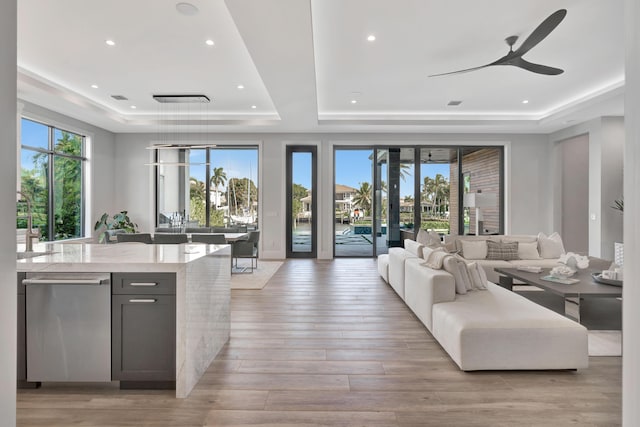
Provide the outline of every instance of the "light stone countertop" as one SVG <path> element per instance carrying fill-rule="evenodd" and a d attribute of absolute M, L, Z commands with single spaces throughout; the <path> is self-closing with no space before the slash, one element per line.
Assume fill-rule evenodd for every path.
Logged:
<path fill-rule="evenodd" d="M 97 272 L 107 273 L 120 272 L 159 272 L 176 273 L 176 398 L 186 398 L 230 336 L 230 301 L 231 245 L 185 244 L 152 244 L 130 243 L 106 244 L 58 243 L 39 243 L 34 246 L 34 252 L 52 252 L 45 255 L 17 260 L 17 272 L 47 272 L 70 273 Z M 18 251 L 24 251 L 24 245 L 18 245 Z"/>
<path fill-rule="evenodd" d="M 49 254 L 17 260 L 17 271 L 22 272 L 47 271 L 74 272 L 175 272 L 186 264 L 201 258 L 228 249 L 229 245 L 185 244 L 169 244 L 165 245 L 133 243 L 103 244 L 57 243 L 39 243 L 34 245 L 34 252 L 45 252 Z M 19 246 L 18 252 L 25 250 Z"/>

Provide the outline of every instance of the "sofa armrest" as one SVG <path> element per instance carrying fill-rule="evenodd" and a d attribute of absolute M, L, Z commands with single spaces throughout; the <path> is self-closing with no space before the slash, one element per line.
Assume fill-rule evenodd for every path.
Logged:
<path fill-rule="evenodd" d="M 432 331 L 432 306 L 437 303 L 454 301 L 456 296 L 455 291 L 455 281 L 453 276 L 444 270 L 435 270 L 423 265 L 424 260 L 419 258 L 410 258 L 405 261 L 405 302 L 428 329 Z"/>

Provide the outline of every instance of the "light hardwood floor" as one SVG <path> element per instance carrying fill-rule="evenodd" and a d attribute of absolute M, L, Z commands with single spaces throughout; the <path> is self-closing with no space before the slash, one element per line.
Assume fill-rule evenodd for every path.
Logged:
<path fill-rule="evenodd" d="M 210 367 L 188 400 L 176 400 L 166 391 L 119 391 L 115 385 L 48 385 L 38 390 L 18 391 L 18 426 L 397 426 L 615 426 L 621 423 L 621 357 L 590 358 L 590 369 L 577 371 L 491 372 L 464 373 L 460 371 L 429 333 L 391 289 L 378 276 L 374 259 L 339 259 L 334 261 L 290 260 L 284 264 L 263 290 L 232 290 L 232 328 L 230 341 Z"/>

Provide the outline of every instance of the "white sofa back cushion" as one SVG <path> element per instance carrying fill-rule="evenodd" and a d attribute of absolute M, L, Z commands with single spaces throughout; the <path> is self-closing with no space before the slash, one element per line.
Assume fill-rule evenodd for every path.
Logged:
<path fill-rule="evenodd" d="M 482 259 L 486 259 L 487 253 L 487 242 L 484 240 L 471 241 L 465 240 L 461 240 L 462 252 L 462 256 L 467 259 L 472 260 Z"/>
<path fill-rule="evenodd" d="M 518 242 L 518 253 L 519 259 L 524 260 L 536 260 L 541 258 L 538 251 L 538 242 Z"/>

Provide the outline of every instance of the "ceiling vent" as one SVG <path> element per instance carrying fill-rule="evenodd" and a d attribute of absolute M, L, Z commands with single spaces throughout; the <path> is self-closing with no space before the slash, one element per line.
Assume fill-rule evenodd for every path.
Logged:
<path fill-rule="evenodd" d="M 111 97 L 117 100 L 121 101 L 128 100 L 128 98 L 122 95 L 111 95 Z"/>
<path fill-rule="evenodd" d="M 457 100 L 452 100 L 448 102 L 447 106 L 459 106 L 462 102 L 463 101 Z"/>
<path fill-rule="evenodd" d="M 210 99 L 205 95 L 153 95 L 153 99 L 161 103 L 209 103 Z"/>

